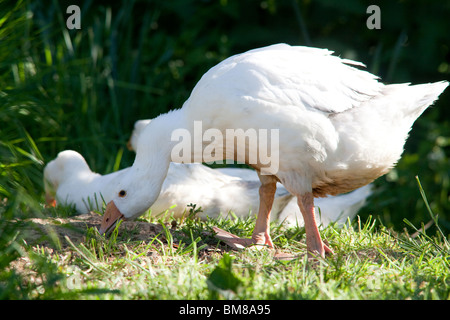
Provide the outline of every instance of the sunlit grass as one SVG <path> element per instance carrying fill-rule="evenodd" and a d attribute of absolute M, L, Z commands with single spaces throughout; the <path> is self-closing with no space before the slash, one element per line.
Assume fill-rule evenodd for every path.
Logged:
<path fill-rule="evenodd" d="M 65 298 L 88 299 L 99 298 L 146 299 L 360 299 L 450 299 L 449 252 L 433 250 L 434 246 L 425 239 L 420 239 L 421 245 L 410 251 L 410 246 L 418 246 L 408 235 L 392 234 L 372 220 L 362 225 L 357 222 L 340 230 L 330 226 L 322 232 L 323 236 L 332 246 L 336 254 L 325 259 L 311 260 L 305 255 L 304 236 L 300 234 L 282 248 L 299 254 L 299 258 L 289 261 L 275 260 L 271 250 L 247 250 L 239 252 L 230 251 L 211 238 L 203 237 L 193 238 L 192 234 L 205 232 L 210 224 L 216 224 L 222 227 L 234 227 L 216 220 L 204 222 L 198 221 L 190 225 L 188 235 L 183 224 L 177 233 L 166 225 L 159 234 L 145 241 L 133 241 L 117 232 L 122 229 L 118 225 L 109 238 L 102 237 L 95 228 L 87 230 L 85 241 L 76 245 L 67 237 L 68 246 L 63 250 L 51 249 L 37 245 L 27 245 L 23 247 L 23 256 L 14 263 L 29 265 L 20 269 L 20 276 L 29 281 L 27 293 L 29 298 Z M 273 237 L 282 237 L 286 233 L 279 228 Z M 39 271 L 43 276 L 35 278 Z M 243 222 L 235 221 L 236 226 Z"/>

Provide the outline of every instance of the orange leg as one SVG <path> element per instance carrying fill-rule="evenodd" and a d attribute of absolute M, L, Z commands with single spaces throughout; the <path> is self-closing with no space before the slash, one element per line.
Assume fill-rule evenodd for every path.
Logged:
<path fill-rule="evenodd" d="M 263 183 L 259 189 L 260 201 L 260 205 L 255 227 L 251 239 L 240 238 L 230 233 L 216 227 L 213 228 L 216 233 L 216 237 L 235 249 L 242 249 L 252 244 L 263 245 L 273 247 L 273 243 L 270 234 L 270 215 L 276 190 L 276 181 L 272 179 L 261 179 Z"/>
<path fill-rule="evenodd" d="M 314 207 L 314 198 L 312 193 L 308 193 L 297 197 L 297 201 L 304 220 L 305 226 L 307 247 L 308 251 L 314 255 L 318 255 L 324 258 L 326 253 L 333 254 L 333 251 L 328 246 L 324 244 L 322 240 L 316 223 Z"/>
<path fill-rule="evenodd" d="M 260 202 L 259 210 L 254 230 L 252 236 L 253 243 L 258 244 L 263 244 L 272 247 L 274 246 L 272 240 L 270 236 L 270 216 L 275 194 L 276 190 L 276 182 L 272 182 L 270 183 L 261 185 L 259 190 Z"/>

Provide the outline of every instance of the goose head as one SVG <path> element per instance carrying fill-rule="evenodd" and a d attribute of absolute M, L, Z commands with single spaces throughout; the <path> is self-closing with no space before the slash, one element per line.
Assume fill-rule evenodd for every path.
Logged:
<path fill-rule="evenodd" d="M 162 183 L 158 183 L 162 179 L 156 176 L 153 184 L 151 175 L 141 175 L 139 171 L 132 167 L 118 178 L 113 186 L 111 201 L 107 203 L 99 232 L 103 234 L 107 232 L 114 227 L 116 223 L 119 219 L 126 220 L 133 220 L 141 215 L 150 208 L 157 198 L 160 193 Z"/>
<path fill-rule="evenodd" d="M 99 231 L 102 234 L 112 229 L 119 219 L 126 220 L 132 220 L 138 217 L 148 210 L 157 199 L 161 191 L 162 185 L 169 169 L 170 161 L 170 153 L 172 146 L 170 139 L 170 135 L 172 131 L 172 126 L 177 126 L 178 121 L 178 112 L 172 112 L 161 116 L 151 121 L 147 120 L 138 123 L 134 128 L 140 132 L 131 138 L 130 144 L 136 151 L 136 157 L 132 166 L 115 180 L 116 183 L 112 185 L 112 198 L 107 204 L 101 225 Z"/>
<path fill-rule="evenodd" d="M 140 120 L 136 121 L 134 125 L 134 129 L 131 135 L 130 139 L 127 144 L 128 149 L 131 151 L 136 151 L 138 138 L 142 133 L 144 129 L 151 121 L 151 119 L 143 119 L 145 120 Z"/>
<path fill-rule="evenodd" d="M 82 174 L 92 174 L 91 170 L 83 157 L 78 152 L 71 150 L 66 150 L 59 153 L 56 158 L 47 164 L 44 169 L 44 185 L 46 205 L 52 207 L 56 206 L 56 194 L 60 185 L 66 181 L 73 179 L 74 176 Z"/>

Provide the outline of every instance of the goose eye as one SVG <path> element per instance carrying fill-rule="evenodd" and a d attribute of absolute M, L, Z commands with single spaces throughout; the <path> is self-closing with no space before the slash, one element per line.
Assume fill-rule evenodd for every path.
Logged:
<path fill-rule="evenodd" d="M 120 196 L 118 197 L 122 197 L 122 198 L 126 196 L 127 194 L 128 193 L 124 190 L 121 190 L 118 195 Z"/>

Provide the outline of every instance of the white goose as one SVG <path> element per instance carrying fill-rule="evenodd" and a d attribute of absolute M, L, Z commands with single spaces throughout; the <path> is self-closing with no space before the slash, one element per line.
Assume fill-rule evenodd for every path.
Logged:
<path fill-rule="evenodd" d="M 152 214 L 156 215 L 169 209 L 175 218 L 181 217 L 190 203 L 194 203 L 203 210 L 198 217 L 203 218 L 209 217 L 213 218 L 218 217 L 221 213 L 226 214 L 231 210 L 241 217 L 248 216 L 249 212 L 257 210 L 259 182 L 257 179 L 245 180 L 235 176 L 222 173 L 200 164 L 182 164 L 172 163 L 170 167 L 158 198 L 151 207 Z M 48 163 L 44 169 L 44 185 L 47 204 L 55 206 L 57 202 L 64 205 L 73 205 L 78 213 L 86 213 L 93 209 L 101 210 L 103 201 L 108 202 L 112 200 L 115 194 L 115 189 L 123 177 L 127 175 L 130 168 L 123 169 L 119 171 L 104 175 L 92 172 L 85 160 L 77 151 L 66 150 L 59 153 L 56 158 Z M 275 212 L 281 212 L 292 197 L 285 189 L 281 189 L 277 192 L 274 207 Z M 226 201 L 230 198 L 234 198 L 233 202 Z M 241 169 L 245 171 L 252 171 L 247 169 Z"/>
<path fill-rule="evenodd" d="M 241 245 L 260 244 L 273 247 L 269 227 L 270 215 L 278 180 L 295 197 L 304 219 L 308 251 L 323 257 L 333 251 L 322 241 L 315 219 L 314 198 L 347 192 L 365 185 L 389 171 L 402 155 L 404 143 L 414 121 L 431 104 L 448 85 L 447 81 L 411 86 L 407 84 L 385 85 L 377 81 L 376 75 L 353 68 L 362 64 L 334 56 L 327 50 L 279 44 L 254 50 L 228 58 L 211 69 L 202 77 L 181 109 L 159 116 L 146 126 L 138 140 L 138 148 L 134 164 L 123 174 L 112 199 L 107 206 L 101 228 L 104 232 L 120 218 L 131 219 L 141 214 L 157 200 L 171 161 L 180 159 L 173 153 L 174 147 L 179 153 L 179 140 L 173 140 L 173 133 L 187 132 L 196 140 L 208 130 L 221 133 L 224 138 L 228 128 L 240 133 L 237 138 L 245 139 L 246 130 L 276 129 L 279 135 L 279 146 L 274 138 L 267 147 L 278 152 L 279 157 L 274 166 L 267 167 L 261 148 L 257 149 L 247 141 L 244 154 L 237 149 L 225 148 L 226 141 L 204 137 L 201 146 L 191 150 L 191 161 L 211 162 L 220 159 L 233 159 L 247 163 L 261 173 L 260 202 L 257 221 L 251 239 L 227 238 L 228 243 Z M 201 121 L 202 133 L 195 132 L 195 121 Z"/>
<path fill-rule="evenodd" d="M 253 170 L 236 168 L 212 169 L 201 164 L 183 164 L 171 163 L 159 196 L 150 209 L 153 216 L 163 213 L 170 208 L 169 212 L 176 218 L 182 217 L 189 203 L 195 203 L 204 210 L 197 217 L 204 219 L 208 217 L 215 218 L 221 214 L 225 215 L 231 210 L 239 217 L 247 217 L 250 213 L 258 211 L 258 192 L 260 184 L 257 174 Z M 74 206 L 77 212 L 81 214 L 94 210 L 101 210 L 103 201 L 109 202 L 113 198 L 114 185 L 120 181 L 120 177 L 127 172 L 127 169 L 105 175 L 92 172 L 85 160 L 77 151 L 66 150 L 59 153 L 57 157 L 48 163 L 44 169 L 44 185 L 47 204 L 53 206 L 57 204 Z M 316 218 L 325 228 L 330 222 L 345 223 L 347 218 L 352 219 L 364 204 L 367 197 L 371 194 L 369 185 L 345 195 L 320 199 L 316 205 L 320 207 L 321 214 Z M 284 222 L 288 226 L 303 225 L 303 220 L 292 196 L 281 185 L 276 194 L 273 207 L 273 220 Z M 232 202 L 228 201 L 229 197 L 236 200 Z"/>

